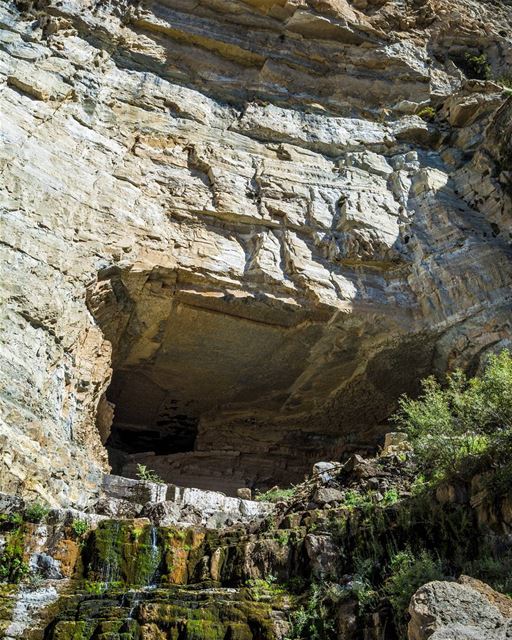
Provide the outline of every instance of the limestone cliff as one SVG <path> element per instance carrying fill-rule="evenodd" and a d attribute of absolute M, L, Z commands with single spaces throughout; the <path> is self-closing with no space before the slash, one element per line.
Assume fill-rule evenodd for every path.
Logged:
<path fill-rule="evenodd" d="M 0 227 L 2 256 L 0 490 L 40 495 L 53 504 L 86 506 L 108 464 L 105 443 L 112 448 L 110 462 L 129 475 L 137 461 L 148 462 L 167 480 L 232 491 L 238 486 L 264 486 L 300 479 L 312 461 L 375 441 L 401 392 L 414 392 L 420 376 L 457 365 L 477 367 L 483 353 L 509 341 L 511 294 L 511 100 L 496 79 L 506 78 L 511 61 L 511 9 L 506 3 L 354 0 L 205 0 L 201 1 L 9 0 L 0 4 Z"/>

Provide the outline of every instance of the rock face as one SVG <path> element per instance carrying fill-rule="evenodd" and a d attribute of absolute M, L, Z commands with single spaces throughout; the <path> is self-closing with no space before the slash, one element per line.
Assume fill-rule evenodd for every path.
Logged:
<path fill-rule="evenodd" d="M 495 77 L 504 75 L 510 62 L 511 10 L 506 4 L 438 3 L 277 1 L 219 2 L 44 0 L 25 2 L 6 1 L 0 5 L 0 192 L 3 302 L 2 313 L 0 490 L 40 495 L 52 503 L 84 505 L 96 494 L 101 473 L 108 468 L 106 442 L 115 470 L 131 476 L 140 461 L 155 469 L 166 481 L 235 493 L 238 487 L 266 487 L 299 479 L 315 459 L 335 459 L 350 446 L 373 442 L 401 392 L 413 392 L 420 376 L 456 365 L 476 365 L 488 349 L 507 344 L 510 336 L 510 103 L 497 83 L 468 79 L 471 55 L 484 54 Z"/>
<path fill-rule="evenodd" d="M 429 583 L 420 588 L 412 598 L 409 610 L 411 617 L 408 632 L 408 640 L 491 640 L 497 640 L 512 637 L 512 605 L 510 599 L 494 591 L 487 585 L 471 578 L 463 577 L 462 584 L 438 581 Z"/>

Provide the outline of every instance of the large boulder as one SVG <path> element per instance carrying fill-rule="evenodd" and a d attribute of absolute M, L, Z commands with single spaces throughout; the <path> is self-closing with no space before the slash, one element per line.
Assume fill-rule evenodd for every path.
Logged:
<path fill-rule="evenodd" d="M 422 586 L 412 597 L 409 608 L 411 618 L 408 627 L 408 640 L 501 640 L 512 636 L 512 621 L 511 608 L 506 606 L 507 597 L 499 594 L 482 582 L 463 577 L 460 582 L 435 581 Z"/>

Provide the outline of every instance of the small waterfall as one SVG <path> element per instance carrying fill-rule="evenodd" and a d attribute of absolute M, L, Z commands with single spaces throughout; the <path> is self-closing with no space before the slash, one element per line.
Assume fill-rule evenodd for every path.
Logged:
<path fill-rule="evenodd" d="M 158 533 L 157 529 L 154 525 L 150 525 L 150 565 L 155 568 L 153 574 L 150 578 L 149 582 L 149 586 L 153 586 L 157 583 L 159 576 L 158 571 L 160 563 L 161 557 L 161 552 L 158 545 Z"/>

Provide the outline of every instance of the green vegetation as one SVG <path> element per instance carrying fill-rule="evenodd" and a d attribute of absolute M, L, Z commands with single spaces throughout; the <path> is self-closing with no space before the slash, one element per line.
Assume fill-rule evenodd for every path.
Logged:
<path fill-rule="evenodd" d="M 506 89 L 511 90 L 512 90 L 512 75 L 505 75 L 497 78 L 496 77 L 496 82 Z"/>
<path fill-rule="evenodd" d="M 291 499 L 294 495 L 296 488 L 292 487 L 287 489 L 273 488 L 267 491 L 262 493 L 258 493 L 255 498 L 257 501 L 276 502 L 285 501 Z"/>
<path fill-rule="evenodd" d="M 314 584 L 313 583 L 307 595 L 306 603 L 291 615 L 292 628 L 290 633 L 286 640 L 327 640 L 333 637 L 334 631 L 334 625 L 332 611 L 332 596 L 327 587 Z M 339 601 L 339 596 L 335 599 Z"/>
<path fill-rule="evenodd" d="M 88 523 L 83 520 L 77 519 L 72 521 L 71 528 L 77 537 L 81 537 L 88 531 L 89 527 Z"/>
<path fill-rule="evenodd" d="M 400 497 L 397 489 L 393 487 L 385 492 L 383 496 L 382 505 L 386 507 L 391 506 L 395 504 L 399 501 Z"/>
<path fill-rule="evenodd" d="M 476 79 L 487 80 L 491 78 L 491 67 L 488 61 L 487 55 L 484 53 L 477 55 L 472 53 L 466 52 L 464 56 L 464 65 L 467 76 Z"/>
<path fill-rule="evenodd" d="M 104 594 L 107 590 L 108 586 L 106 582 L 92 581 L 86 580 L 84 583 L 84 590 L 87 594 L 98 596 Z"/>
<path fill-rule="evenodd" d="M 430 121 L 434 120 L 436 116 L 436 112 L 434 108 L 430 106 L 425 106 L 427 107 L 424 107 L 419 111 L 417 115 L 426 121 Z"/>
<path fill-rule="evenodd" d="M 17 512 L 7 514 L 0 514 L 0 526 L 4 524 L 19 526 L 23 523 L 23 516 Z"/>
<path fill-rule="evenodd" d="M 448 375 L 446 385 L 442 386 L 431 376 L 423 382 L 422 394 L 417 401 L 404 397 L 400 400 L 400 409 L 395 419 L 396 424 L 409 434 L 420 469 L 428 480 L 436 480 L 446 477 L 458 477 L 467 480 L 480 471 L 494 470 L 495 491 L 504 492 L 512 483 L 512 356 L 505 350 L 498 355 L 491 355 L 481 376 L 468 379 L 460 370 Z"/>
<path fill-rule="evenodd" d="M 22 527 L 17 527 L 8 533 L 5 540 L 5 544 L 0 555 L 0 582 L 17 583 L 21 581 L 27 574 L 29 570 L 27 563 L 24 560 L 24 533 Z"/>
<path fill-rule="evenodd" d="M 38 502 L 34 502 L 26 507 L 25 512 L 25 519 L 29 522 L 38 523 L 45 519 L 49 512 L 49 507 L 43 504 Z"/>
<path fill-rule="evenodd" d="M 153 470 L 149 469 L 146 465 L 138 464 L 137 466 L 137 470 L 136 474 L 138 479 L 144 481 L 162 484 L 165 484 L 164 480 Z"/>
<path fill-rule="evenodd" d="M 434 558 L 428 551 L 422 550 L 416 557 L 409 549 L 396 553 L 390 560 L 390 574 L 384 584 L 384 591 L 392 608 L 396 628 L 402 635 L 406 636 L 405 621 L 405 616 L 411 597 L 419 587 L 433 580 L 439 580 L 445 578 L 442 563 L 438 558 Z"/>
<path fill-rule="evenodd" d="M 258 602 L 264 599 L 269 598 L 275 600 L 275 598 L 286 594 L 286 590 L 283 585 L 278 584 L 277 577 L 273 575 L 269 575 L 263 579 L 248 579 L 246 583 L 251 592 L 252 599 Z"/>

